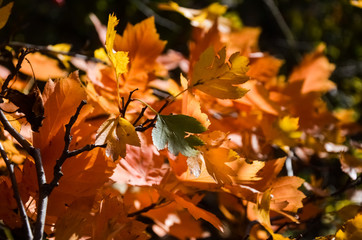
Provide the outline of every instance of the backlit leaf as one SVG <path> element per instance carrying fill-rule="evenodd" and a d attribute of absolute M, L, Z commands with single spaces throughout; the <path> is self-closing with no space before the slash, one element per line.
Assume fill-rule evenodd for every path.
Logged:
<path fill-rule="evenodd" d="M 225 99 L 235 99 L 240 98 L 246 94 L 248 90 L 234 85 L 243 83 L 248 80 L 248 76 L 246 76 L 248 60 L 246 57 L 238 55 L 240 53 L 235 53 L 230 57 L 228 62 L 225 62 L 226 56 L 226 49 L 222 48 L 218 53 L 218 55 L 215 55 L 213 48 L 209 48 L 202 53 L 199 60 L 195 65 L 190 84 L 190 86 L 198 89 L 201 91 L 218 98 Z"/>
<path fill-rule="evenodd" d="M 336 240 L 354 240 L 361 239 L 362 237 L 362 213 L 360 213 L 352 219 L 347 221 L 343 226 L 342 228 L 337 231 L 336 236 Z"/>
<path fill-rule="evenodd" d="M 168 150 L 174 155 L 178 155 L 179 152 L 186 156 L 191 157 L 197 155 L 198 151 L 193 147 L 199 145 L 203 142 L 195 136 L 186 136 L 190 133 L 201 133 L 207 130 L 199 121 L 198 122 L 195 118 L 180 114 L 178 115 L 158 115 L 156 125 L 152 132 L 152 137 L 154 145 L 156 146 L 158 150 L 161 150 L 168 146 Z"/>
<path fill-rule="evenodd" d="M 108 55 L 112 63 L 116 70 L 116 74 L 117 78 L 120 74 L 127 72 L 127 65 L 129 61 L 127 52 L 119 51 L 114 51 L 113 48 L 114 42 L 116 35 L 115 27 L 116 27 L 119 21 L 113 14 L 108 16 L 110 17 L 109 18 L 107 28 L 106 42 L 105 45 Z"/>
<path fill-rule="evenodd" d="M 126 157 L 126 144 L 136 146 L 140 146 L 140 141 L 134 127 L 130 122 L 125 119 L 121 117 L 116 117 L 118 118 L 113 118 L 105 121 L 97 131 L 96 144 L 98 145 L 107 144 L 106 151 L 106 155 L 112 158 L 114 162 L 120 157 Z"/>

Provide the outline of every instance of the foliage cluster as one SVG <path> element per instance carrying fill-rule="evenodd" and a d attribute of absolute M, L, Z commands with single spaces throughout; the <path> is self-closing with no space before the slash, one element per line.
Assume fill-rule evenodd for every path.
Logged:
<path fill-rule="evenodd" d="M 260 28 L 242 26 L 237 16 L 228 14 L 226 6 L 216 3 L 201 9 L 184 8 L 173 1 L 157 6 L 162 10 L 180 13 L 191 22 L 192 32 L 188 45 L 188 57 L 172 49 L 165 52 L 166 41 L 160 40 L 153 16 L 134 25 L 128 24 L 120 35 L 116 31 L 119 21 L 114 14 L 109 15 L 107 27 L 93 14 L 89 16 L 104 47 L 95 50 L 92 57 L 72 52 L 69 44 L 34 46 L 17 42 L 6 42 L 1 45 L 1 69 L 0 151 L 2 158 L 0 164 L 0 215 L 2 236 L 9 238 L 38 239 L 46 238 L 65 239 L 144 239 L 171 236 L 179 239 L 202 238 L 298 239 L 302 238 L 337 239 L 359 239 L 362 235 L 362 213 L 360 195 L 362 164 L 362 146 L 354 135 L 362 131 L 353 110 L 331 111 L 323 100 L 324 94 L 336 89 L 336 84 L 329 79 L 335 68 L 324 54 L 326 46 L 322 43 L 300 60 L 288 74 L 280 74 L 284 61 L 260 50 L 259 45 Z M 4 27 L 11 12 L 13 2 L 0 7 L 0 30 Z"/>

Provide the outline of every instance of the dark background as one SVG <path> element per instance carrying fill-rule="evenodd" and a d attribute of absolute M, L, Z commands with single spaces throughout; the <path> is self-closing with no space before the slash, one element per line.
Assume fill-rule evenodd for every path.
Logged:
<path fill-rule="evenodd" d="M 331 78 L 338 86 L 338 91 L 329 92 L 325 97 L 330 107 L 354 108 L 359 113 L 362 108 L 361 100 L 362 92 L 362 9 L 351 6 L 348 0 L 322 0 L 318 1 L 306 0 L 240 0 L 225 0 L 219 2 L 229 6 L 229 10 L 238 14 L 246 26 L 257 26 L 262 28 L 262 34 L 260 38 L 260 47 L 262 51 L 266 51 L 279 58 L 286 60 L 281 73 L 286 74 L 297 64 L 303 54 L 312 50 L 319 43 L 324 42 L 327 46 L 326 53 L 331 62 L 335 63 L 337 67 Z M 135 24 L 150 16 L 155 16 L 157 29 L 162 39 L 168 41 L 167 47 L 187 54 L 187 42 L 190 37 L 190 26 L 189 21 L 176 12 L 162 11 L 157 8 L 158 3 L 167 1 L 155 0 L 96 0 L 92 1 L 80 0 L 15 0 L 15 4 L 7 26 L 0 33 L 0 38 L 2 42 L 7 40 L 42 45 L 61 43 L 69 43 L 73 46 L 72 51 L 92 56 L 94 50 L 102 45 L 88 16 L 90 12 L 96 14 L 103 24 L 107 24 L 108 14 L 114 12 L 121 22 L 117 29 L 120 34 L 128 22 Z M 215 1 L 207 0 L 197 1 L 183 0 L 178 2 L 181 6 L 193 8 L 202 8 Z M 278 14 L 284 20 L 288 27 L 284 28 L 278 20 Z M 294 44 L 290 45 L 287 40 L 292 36 L 295 40 Z M 286 34 L 286 30 L 290 31 L 291 35 Z"/>
<path fill-rule="evenodd" d="M 229 11 L 235 12 L 239 15 L 246 26 L 258 26 L 262 28 L 262 34 L 260 38 L 260 46 L 262 51 L 267 51 L 275 56 L 286 60 L 282 72 L 287 74 L 300 59 L 303 54 L 310 51 L 319 43 L 324 42 L 327 46 L 326 53 L 330 61 L 338 65 L 331 79 L 337 83 L 340 90 L 327 94 L 329 102 L 332 107 L 353 107 L 357 110 L 361 109 L 362 81 L 362 9 L 351 6 L 348 0 L 322 0 L 318 1 L 306 0 L 240 0 L 225 0 L 219 2 L 229 6 Z M 190 25 L 187 19 L 175 12 L 162 11 L 157 8 L 157 4 L 166 1 L 156 0 L 96 0 L 92 1 L 80 0 L 15 0 L 15 4 L 7 26 L 0 31 L 1 43 L 5 40 L 16 41 L 40 45 L 46 45 L 60 43 L 70 43 L 73 47 L 72 51 L 89 55 L 97 48 L 102 45 L 88 16 L 90 12 L 96 14 L 102 23 L 106 24 L 109 13 L 114 12 L 119 19 L 120 23 L 117 30 L 121 33 L 128 22 L 135 24 L 150 16 L 155 16 L 157 29 L 163 39 L 168 41 L 167 48 L 175 49 L 187 55 L 187 42 L 190 36 Z M 193 8 L 202 8 L 215 1 L 208 0 L 197 1 L 183 0 L 178 2 L 181 6 Z M 279 12 L 287 24 L 295 41 L 294 45 L 288 44 L 288 37 L 277 19 L 275 11 Z"/>

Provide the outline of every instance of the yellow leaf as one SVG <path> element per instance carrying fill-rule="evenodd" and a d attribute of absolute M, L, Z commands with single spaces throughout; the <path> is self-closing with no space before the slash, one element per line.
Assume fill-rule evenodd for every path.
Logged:
<path fill-rule="evenodd" d="M 105 62 L 108 62 L 109 64 L 109 59 L 106 52 L 105 52 L 104 48 L 99 48 L 95 50 L 94 53 L 94 57 L 101 60 Z"/>
<path fill-rule="evenodd" d="M 190 85 L 212 96 L 223 99 L 235 99 L 240 98 L 246 94 L 248 90 L 234 85 L 244 83 L 249 79 L 246 73 L 248 70 L 248 60 L 245 56 L 240 56 L 238 52 L 233 54 L 230 58 L 228 62 L 225 62 L 226 56 L 226 51 L 225 47 L 220 50 L 216 56 L 212 47 L 210 47 L 201 54 L 199 61 L 195 64 Z"/>
<path fill-rule="evenodd" d="M 212 25 L 212 21 L 213 23 L 217 18 L 225 13 L 227 9 L 227 6 L 219 4 L 220 3 L 213 3 L 207 7 L 202 9 L 193 9 L 189 8 L 181 7 L 175 2 L 170 1 L 172 2 L 159 4 L 159 8 L 163 10 L 175 11 L 181 14 L 190 20 L 192 25 L 198 27 L 206 27 Z"/>
<path fill-rule="evenodd" d="M 116 27 L 119 21 L 113 14 L 108 16 L 110 17 L 109 18 L 107 27 L 106 42 L 105 46 L 107 51 L 108 56 L 116 70 L 116 75 L 118 78 L 119 74 L 126 73 L 127 71 L 127 65 L 129 61 L 127 52 L 121 51 L 114 52 L 113 49 L 114 42 L 116 35 L 115 27 Z"/>
<path fill-rule="evenodd" d="M 11 13 L 11 12 L 14 2 L 11 2 L 6 5 L 0 8 L 0 29 L 2 29 L 6 24 Z"/>
<path fill-rule="evenodd" d="M 140 140 L 136 132 L 134 126 L 130 122 L 125 119 L 121 117 L 116 117 L 118 118 L 113 118 L 105 121 L 98 130 L 97 133 L 95 144 L 100 145 L 107 144 L 106 151 L 106 155 L 111 158 L 115 161 L 120 157 L 124 158 L 126 155 L 126 144 L 136 146 L 140 146 Z"/>
<path fill-rule="evenodd" d="M 302 132 L 296 130 L 299 128 L 299 119 L 298 117 L 294 118 L 289 116 L 286 116 L 284 117 L 278 121 L 278 124 L 281 130 L 287 133 L 290 138 L 300 138 L 302 133 Z"/>
<path fill-rule="evenodd" d="M 203 156 L 205 163 L 206 168 L 208 172 L 213 178 L 217 183 L 222 184 L 227 183 L 231 184 L 232 182 L 231 176 L 236 176 L 236 174 L 232 168 L 225 163 L 227 162 L 231 162 L 239 159 L 239 155 L 232 150 L 225 148 L 221 147 L 215 148 L 208 146 L 201 146 L 199 148 Z"/>
<path fill-rule="evenodd" d="M 362 213 L 360 213 L 352 219 L 346 222 L 341 229 L 338 230 L 336 234 L 336 240 L 355 240 L 362 239 Z"/>
<path fill-rule="evenodd" d="M 61 44 L 51 45 L 47 46 L 47 48 L 53 51 L 64 52 L 66 53 L 70 51 L 71 47 L 71 45 L 66 43 L 59 43 Z M 71 60 L 71 56 L 66 55 L 62 54 L 57 54 L 58 59 L 60 59 L 66 68 L 68 68 L 70 67 L 69 62 Z"/>
<path fill-rule="evenodd" d="M 278 240 L 284 240 L 289 239 L 279 234 L 275 234 L 272 229 L 271 226 L 269 210 L 270 210 L 270 204 L 272 197 L 271 192 L 271 188 L 269 188 L 263 193 L 262 198 L 257 204 L 257 212 L 258 220 L 263 227 L 272 235 L 273 239 Z"/>
<path fill-rule="evenodd" d="M 362 8 L 362 1 L 360 0 L 350 0 L 350 4 L 356 7 Z"/>

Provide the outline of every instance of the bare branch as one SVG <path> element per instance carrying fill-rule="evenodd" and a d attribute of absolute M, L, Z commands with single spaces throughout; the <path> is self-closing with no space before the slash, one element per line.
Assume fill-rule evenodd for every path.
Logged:
<path fill-rule="evenodd" d="M 32 48 L 42 53 L 59 54 L 63 55 L 70 56 L 82 59 L 86 61 L 91 61 L 97 63 L 102 63 L 106 65 L 107 65 L 107 63 L 97 58 L 92 57 L 85 55 L 73 52 L 56 51 L 56 50 L 49 49 L 49 47 L 45 46 L 31 44 L 27 43 L 17 42 L 10 42 L 9 45 L 13 47 L 21 47 Z"/>
<path fill-rule="evenodd" d="M 14 197 L 16 200 L 20 214 L 23 223 L 23 227 L 25 231 L 26 235 L 28 239 L 33 239 L 33 235 L 29 221 L 26 212 L 24 205 L 21 199 L 19 190 L 14 171 L 14 164 L 8 159 L 7 154 L 4 149 L 0 141 L 0 153 L 3 159 L 6 164 L 12 184 L 12 188 L 14 193 Z"/>
<path fill-rule="evenodd" d="M 129 95 L 126 103 L 124 103 L 124 99 L 122 96 L 122 106 L 121 113 L 120 111 L 122 117 L 124 118 L 128 107 L 130 103 L 131 102 L 133 101 L 132 96 L 133 93 L 139 89 L 137 88 L 133 90 L 132 90 Z"/>
<path fill-rule="evenodd" d="M 55 187 L 59 185 L 59 181 L 60 179 L 63 175 L 62 171 L 62 167 L 64 163 L 68 158 L 76 156 L 86 151 L 90 151 L 95 148 L 98 147 L 106 147 L 106 145 L 99 145 L 91 144 L 87 145 L 82 148 L 76 150 L 70 151 L 69 148 L 72 138 L 71 134 L 71 130 L 79 115 L 81 110 L 83 107 L 87 102 L 83 100 L 78 107 L 75 114 L 71 117 L 69 123 L 65 125 L 66 130 L 65 133 L 64 138 L 65 146 L 64 146 L 62 154 L 58 160 L 57 158 L 56 164 L 54 167 L 54 174 L 53 178 L 49 184 L 48 183 L 45 191 L 48 196 L 49 196 Z"/>
<path fill-rule="evenodd" d="M 44 194 L 44 188 L 46 185 L 46 178 L 42 162 L 41 154 L 39 149 L 35 148 L 19 133 L 13 128 L 6 118 L 3 112 L 0 109 L 0 120 L 3 125 L 5 130 L 9 132 L 29 154 L 33 157 L 35 164 L 37 175 L 39 194 L 38 206 L 37 219 L 35 226 L 34 235 L 34 239 L 42 239 L 43 235 L 46 212 L 48 200 L 48 195 Z"/>
<path fill-rule="evenodd" d="M 132 213 L 130 213 L 126 216 L 129 217 L 133 217 L 143 214 L 141 213 L 145 213 L 147 212 L 164 203 L 165 203 L 166 199 L 164 198 L 161 199 L 157 202 L 156 203 L 152 203 L 152 204 L 144 208 L 139 210 Z"/>
<path fill-rule="evenodd" d="M 141 132 L 143 132 L 150 128 L 155 126 L 155 123 L 157 119 L 157 114 L 153 119 L 149 119 L 145 120 L 145 122 L 135 127 L 135 130 Z M 158 112 L 158 114 L 160 114 L 170 102 L 166 100 L 166 101 L 163 106 L 162 106 Z M 144 113 L 144 112 L 143 108 L 140 114 L 140 115 Z M 140 117 L 136 119 L 138 123 Z"/>
<path fill-rule="evenodd" d="M 14 78 L 19 71 L 21 67 L 22 63 L 27 55 L 30 53 L 34 52 L 34 49 L 30 49 L 26 48 L 28 49 L 22 49 L 19 56 L 17 64 L 14 70 L 8 76 L 4 82 L 2 86 L 2 92 L 0 93 L 3 93 L 8 87 L 9 82 Z"/>

